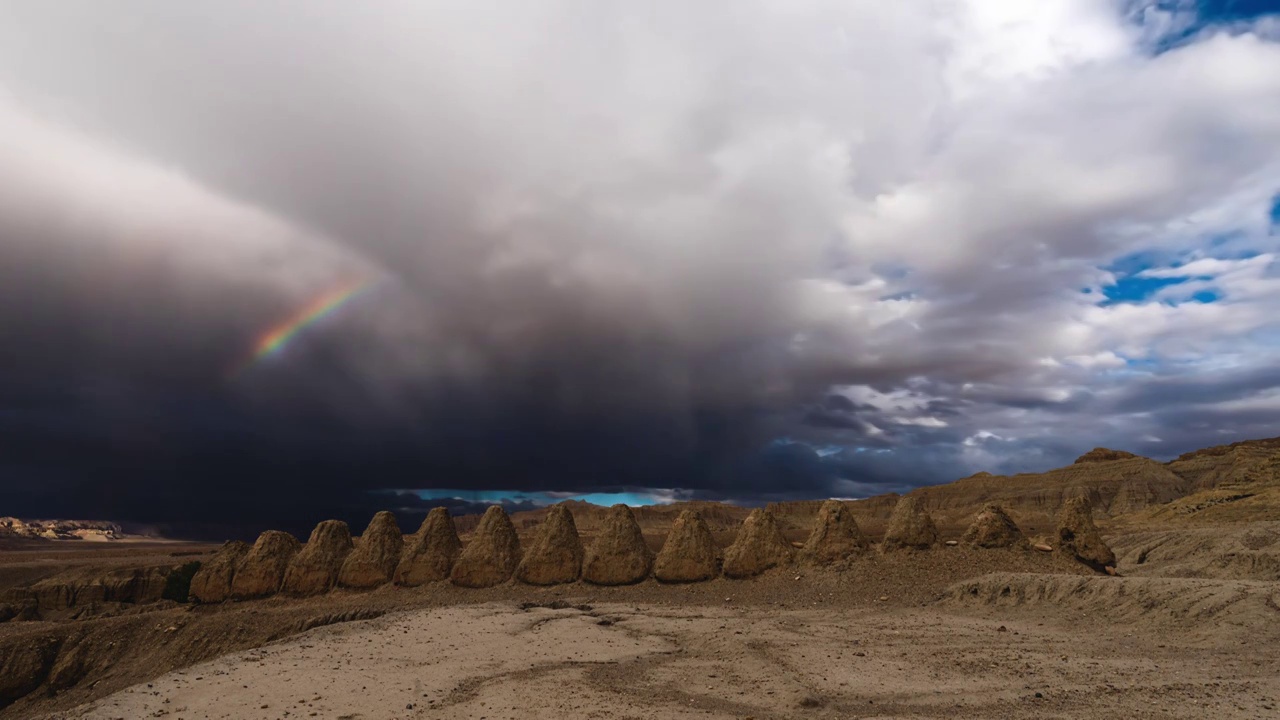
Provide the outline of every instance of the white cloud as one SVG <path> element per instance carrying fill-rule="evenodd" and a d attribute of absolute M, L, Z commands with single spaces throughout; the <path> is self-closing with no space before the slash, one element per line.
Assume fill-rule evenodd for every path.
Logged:
<path fill-rule="evenodd" d="M 1265 31 L 1212 34 L 1157 56 L 1152 43 L 1184 26 L 1185 17 L 1148 6 L 1145 27 L 1131 25 L 1111 0 L 887 2 L 806 1 L 672 4 L 652 13 L 624 4 L 567 2 L 420 4 L 190 2 L 164 5 L 132 4 L 11 3 L 0 11 L 0 83 L 23 109 L 0 118 L 7 142 L 0 142 L 0 180 L 70 224 L 55 243 L 97 242 L 212 276 L 244 278 L 270 288 L 305 288 L 335 265 L 352 263 L 402 277 L 411 297 L 360 349 L 372 385 L 464 382 L 507 401 L 607 419 L 636 416 L 681 429 L 680 442 L 697 445 L 696 421 L 708 407 L 745 416 L 810 402 L 829 387 L 870 408 L 862 423 L 842 429 L 887 444 L 1011 437 L 1036 443 L 1035 434 L 1009 430 L 1035 422 L 1069 443 L 1130 358 L 1202 372 L 1229 355 L 1262 368 L 1278 359 L 1268 333 L 1280 332 L 1280 285 L 1263 216 L 1280 179 L 1280 46 Z M 1141 251 L 1186 264 L 1142 270 L 1141 278 L 1199 277 L 1136 303 L 1099 305 L 1111 262 Z M 0 223 L 32 225 L 26 211 L 5 207 Z M 1184 302 L 1202 289 L 1222 293 L 1219 303 Z"/>

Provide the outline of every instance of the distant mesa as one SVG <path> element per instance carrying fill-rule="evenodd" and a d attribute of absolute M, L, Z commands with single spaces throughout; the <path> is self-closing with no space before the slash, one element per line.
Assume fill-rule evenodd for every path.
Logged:
<path fill-rule="evenodd" d="M 95 542 L 122 540 L 127 537 L 120 525 L 112 522 L 56 519 L 48 520 L 25 520 L 14 517 L 0 517 L 0 538 L 58 540 L 77 540 Z"/>
<path fill-rule="evenodd" d="M 645 542 L 642 532 L 630 507 L 622 504 L 615 504 L 607 512 L 596 538 L 585 551 L 582 573 L 582 579 L 589 583 L 608 586 L 633 584 L 643 581 L 650 575 L 654 561 L 654 555 Z"/>
<path fill-rule="evenodd" d="M 580 576 L 584 552 L 573 517 L 568 508 L 561 503 L 552 507 L 527 548 L 516 571 L 516 578 L 522 582 L 535 585 L 552 585 L 575 582 Z"/>
<path fill-rule="evenodd" d="M 309 596 L 327 592 L 335 585 L 344 562 L 354 547 L 348 525 L 344 522 L 336 520 L 325 520 L 318 524 L 303 547 L 291 560 L 283 580 L 282 592 L 298 596 Z"/>
<path fill-rule="evenodd" d="M 199 603 L 216 603 L 224 601 L 231 596 L 233 579 L 236 570 L 250 551 L 250 545 L 241 541 L 228 541 L 207 561 L 203 563 L 192 578 L 189 589 L 189 600 Z"/>
<path fill-rule="evenodd" d="M 282 531 L 268 530 L 261 534 L 235 571 L 232 580 L 231 597 L 235 599 L 246 599 L 269 596 L 278 592 L 282 584 L 289 563 L 302 547 L 299 541 L 291 535 Z"/>
<path fill-rule="evenodd" d="M 906 495 L 901 498 L 892 512 L 881 546 L 882 553 L 908 549 L 925 550 L 936 544 L 938 539 L 938 530 L 931 516 L 925 509 L 919 498 L 914 495 Z"/>
<path fill-rule="evenodd" d="M 456 563 L 451 570 L 450 579 L 453 584 L 463 587 L 476 588 L 490 587 L 505 582 L 511 578 L 520 559 L 520 546 L 517 534 L 506 512 L 499 506 L 494 505 L 487 509 L 470 541 L 463 549 Z"/>
<path fill-rule="evenodd" d="M 1129 452 L 1098 447 L 1077 458 L 1073 464 L 1104 462 L 1137 458 L 1142 457 Z"/>
<path fill-rule="evenodd" d="M 708 580 L 720 574 L 716 547 L 710 531 L 700 512 L 694 509 L 685 509 L 676 519 L 655 562 L 654 575 L 659 581 L 671 583 L 684 583 Z"/>
<path fill-rule="evenodd" d="M 446 508 L 436 507 L 429 512 L 416 535 L 407 543 L 395 572 L 394 580 L 396 584 L 411 587 L 438 581 L 447 580 L 462 548 L 453 519 Z"/>
<path fill-rule="evenodd" d="M 988 504 L 977 515 L 974 521 L 967 530 L 962 539 L 965 544 L 985 549 L 1024 547 L 1028 545 L 1027 537 L 999 504 Z"/>
<path fill-rule="evenodd" d="M 810 535 L 800 551 L 799 556 L 803 562 L 816 565 L 829 565 L 843 561 L 850 557 L 867 551 L 869 544 L 860 529 L 851 511 L 844 503 L 837 500 L 828 500 L 823 503 L 818 512 Z"/>
<path fill-rule="evenodd" d="M 779 530 L 775 516 L 767 510 L 756 508 L 745 520 L 734 543 L 724 552 L 723 572 L 728 577 L 738 579 L 753 577 L 773 568 L 791 564 L 794 559 L 794 550 Z"/>
<path fill-rule="evenodd" d="M 373 588 L 390 582 L 398 564 L 403 547 L 402 534 L 392 513 L 388 511 L 381 511 L 375 514 L 353 550 L 346 557 L 338 574 L 338 585 L 342 587 L 361 589 Z"/>

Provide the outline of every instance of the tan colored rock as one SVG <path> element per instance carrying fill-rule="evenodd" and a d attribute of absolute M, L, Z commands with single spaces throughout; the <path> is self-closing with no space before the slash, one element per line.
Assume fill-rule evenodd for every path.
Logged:
<path fill-rule="evenodd" d="M 393 514 L 388 511 L 379 511 L 372 519 L 359 541 L 343 562 L 337 580 L 339 586 L 358 589 L 368 589 L 390 582 L 398 564 L 403 547 L 403 537 Z"/>
<path fill-rule="evenodd" d="M 773 568 L 791 564 L 794 559 L 794 550 L 781 534 L 773 514 L 765 510 L 757 508 L 746 518 L 735 540 L 726 550 L 724 555 L 723 572 L 728 577 L 738 579 L 753 577 Z"/>
<path fill-rule="evenodd" d="M 638 583 L 647 578 L 652 570 L 654 555 L 645 542 L 642 532 L 630 508 L 622 504 L 615 504 L 608 510 L 597 535 L 585 553 L 582 572 L 582 580 L 599 585 L 624 585 Z"/>
<path fill-rule="evenodd" d="M 220 603 L 230 597 L 233 577 L 236 569 L 250 551 L 250 545 L 241 541 L 227 541 L 208 561 L 204 562 L 192 578 L 189 590 L 189 601 L 199 603 Z"/>
<path fill-rule="evenodd" d="M 575 582 L 580 575 L 584 552 L 572 514 L 565 505 L 554 505 L 538 529 L 531 543 L 525 549 L 516 573 L 517 580 L 534 585 L 551 585 Z"/>
<path fill-rule="evenodd" d="M 479 588 L 492 586 L 508 581 L 516 568 L 520 558 L 520 547 L 517 534 L 506 512 L 500 506 L 490 506 L 486 511 L 470 541 L 463 549 L 450 574 L 451 583 L 463 587 Z"/>
<path fill-rule="evenodd" d="M 261 534 L 235 571 L 232 580 L 231 598 L 244 599 L 269 596 L 279 591 L 288 565 L 301 546 L 298 540 L 291 535 L 282 531 L 268 530 Z"/>
<path fill-rule="evenodd" d="M 395 573 L 395 584 L 412 587 L 431 582 L 447 580 L 462 548 L 453 519 L 445 507 L 436 507 L 429 512 L 418 532 L 407 545 Z"/>
<path fill-rule="evenodd" d="M 901 498 L 891 514 L 881 547 L 882 553 L 905 549 L 928 549 L 938 541 L 938 532 L 933 520 L 919 499 L 913 495 L 908 495 Z"/>
<path fill-rule="evenodd" d="M 712 579 L 719 573 L 717 550 L 711 534 L 699 511 L 686 508 L 676 519 L 654 564 L 654 577 L 660 581 L 671 583 L 696 582 Z"/>
<path fill-rule="evenodd" d="M 1115 566 L 1116 560 L 1114 553 L 1102 538 L 1094 522 L 1092 505 L 1086 497 L 1076 497 L 1068 500 L 1059 514 L 1058 523 L 1058 538 L 1060 548 L 1085 564 L 1101 572 L 1108 566 Z"/>
<path fill-rule="evenodd" d="M 801 549 L 800 557 L 805 562 L 817 565 L 827 565 L 842 561 L 849 557 L 866 551 L 869 545 L 857 524 L 852 513 L 844 503 L 836 500 L 827 500 L 820 507 L 811 534 Z"/>
<path fill-rule="evenodd" d="M 1024 534 L 999 504 L 988 504 L 978 514 L 962 538 L 963 543 L 980 548 L 1004 548 L 1027 547 L 1028 541 Z"/>
<path fill-rule="evenodd" d="M 306 544 L 290 562 L 282 586 L 282 592 L 297 596 L 310 596 L 328 592 L 335 584 L 344 561 L 354 548 L 348 525 L 340 520 L 326 520 L 319 523 L 313 530 Z"/>

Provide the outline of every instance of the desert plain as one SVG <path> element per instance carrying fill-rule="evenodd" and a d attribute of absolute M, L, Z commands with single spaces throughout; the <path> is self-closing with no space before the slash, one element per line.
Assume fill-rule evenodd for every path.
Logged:
<path fill-rule="evenodd" d="M 699 503 L 631 510 L 654 569 L 678 534 L 707 543 L 675 558 L 689 565 L 702 550 L 715 569 L 705 581 L 673 582 L 651 568 L 637 583 L 614 585 L 576 580 L 536 586 L 530 557 L 558 566 L 589 566 L 595 544 L 610 531 L 610 510 L 578 503 L 504 517 L 515 539 L 496 540 L 486 517 L 453 520 L 461 542 L 448 565 L 466 562 L 468 548 L 492 547 L 484 558 L 500 555 L 508 576 L 490 584 L 474 570 L 407 586 L 395 565 L 428 530 L 402 536 L 376 521 L 344 551 L 347 558 L 318 592 L 286 593 L 285 564 L 263 597 L 233 597 L 231 572 L 245 571 L 252 549 L 201 543 L 8 539 L 0 550 L 0 718 L 973 718 L 1275 718 L 1280 709 L 1280 440 L 1266 440 L 1209 448 L 1166 462 L 1097 449 L 1067 468 L 1003 478 L 983 474 L 908 494 L 841 503 L 861 538 L 856 546 L 822 559 L 812 555 L 812 538 L 824 522 L 820 503 L 781 503 L 760 511 Z M 1069 506 L 1086 506 L 1114 563 L 1095 562 L 1060 527 Z M 970 528 L 992 505 L 1002 509 L 1021 535 L 1012 542 L 982 543 Z M 901 546 L 895 509 L 908 505 L 935 527 L 927 543 Z M 233 557 L 223 599 L 196 601 L 219 557 Z M 586 550 L 586 559 L 544 541 L 565 514 Z M 301 557 L 306 546 L 294 540 L 285 559 Z"/>

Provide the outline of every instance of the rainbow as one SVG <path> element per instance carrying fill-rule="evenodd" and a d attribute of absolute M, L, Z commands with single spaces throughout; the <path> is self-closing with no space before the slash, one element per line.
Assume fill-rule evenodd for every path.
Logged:
<path fill-rule="evenodd" d="M 318 296 L 283 321 L 270 328 L 258 337 L 247 360 L 241 365 L 240 370 L 246 369 L 269 357 L 277 354 L 304 330 L 311 325 L 333 314 L 351 301 L 374 287 L 375 283 L 367 280 L 349 281 Z"/>

